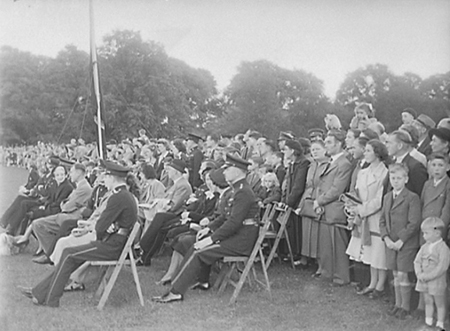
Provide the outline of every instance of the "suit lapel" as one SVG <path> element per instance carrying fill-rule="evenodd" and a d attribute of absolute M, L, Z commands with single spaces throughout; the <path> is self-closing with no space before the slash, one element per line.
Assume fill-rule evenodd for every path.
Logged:
<path fill-rule="evenodd" d="M 397 197 L 393 201 L 391 210 L 392 210 L 399 206 L 405 199 L 407 190 L 404 188 Z"/>
<path fill-rule="evenodd" d="M 438 185 L 437 187 L 434 187 L 432 181 L 429 182 L 429 184 L 433 189 L 431 193 L 427 199 L 427 201 L 424 201 L 424 206 L 425 206 L 437 199 L 444 191 L 447 185 L 447 182 L 450 181 L 449 177 L 445 177 Z"/>

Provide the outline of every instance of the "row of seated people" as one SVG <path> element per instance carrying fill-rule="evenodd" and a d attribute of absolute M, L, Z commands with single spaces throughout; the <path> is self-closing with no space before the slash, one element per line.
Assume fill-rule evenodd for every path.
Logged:
<path fill-rule="evenodd" d="M 73 274 L 85 261 L 96 260 L 105 260 L 117 258 L 134 221 L 138 219 L 137 199 L 127 191 L 132 187 L 126 183 L 128 169 L 105 160 L 106 172 L 104 178 L 104 184 L 108 190 L 97 208 L 87 221 L 78 221 L 77 226 L 68 237 L 61 238 L 58 242 L 52 256 L 56 264 L 54 271 L 33 288 L 22 288 L 23 294 L 32 299 L 35 304 L 59 307 L 59 300 L 65 289 L 73 289 L 74 285 L 70 280 L 71 276 L 80 278 L 81 270 Z M 213 217 L 215 221 L 196 234 L 191 233 L 191 227 L 184 228 L 192 237 L 190 246 L 181 251 L 191 259 L 177 275 L 176 280 L 170 277 L 174 282 L 172 291 L 157 300 L 163 302 L 182 299 L 182 294 L 200 278 L 196 276 L 200 273 L 204 280 L 214 261 L 225 255 L 246 255 L 250 253 L 259 232 L 257 218 L 260 211 L 255 197 L 245 180 L 248 162 L 239 158 L 230 156 L 225 168 L 211 171 L 209 177 L 221 187 L 216 193 L 223 196 L 224 191 L 232 192 L 232 198 L 220 199 L 223 210 L 227 211 Z M 182 164 L 174 161 L 167 166 L 179 175 L 183 173 Z M 181 238 L 180 233 L 174 234 L 174 238 Z M 228 183 L 231 188 L 227 190 L 224 183 Z M 180 261 L 176 261 L 177 266 L 181 265 Z M 174 177 L 174 186 L 178 180 Z M 203 216 L 198 217 L 204 220 Z"/>

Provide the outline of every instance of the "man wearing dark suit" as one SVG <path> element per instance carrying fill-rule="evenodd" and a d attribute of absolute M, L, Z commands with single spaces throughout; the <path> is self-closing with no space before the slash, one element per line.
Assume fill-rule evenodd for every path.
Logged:
<path fill-rule="evenodd" d="M 321 208 L 324 212 L 320 221 L 321 225 L 319 244 L 320 248 L 319 259 L 323 276 L 331 278 L 334 283 L 341 285 L 349 282 L 349 262 L 348 257 L 345 252 L 349 241 L 347 230 L 335 225 L 347 223 L 347 219 L 343 211 L 343 203 L 339 198 L 345 192 L 349 185 L 351 177 L 352 166 L 345 153 L 343 148 L 345 139 L 345 132 L 333 130 L 329 132 L 325 140 L 325 147 L 331 159 L 329 163 L 320 176 L 321 180 L 317 188 L 317 196 L 314 202 L 314 209 Z"/>
<path fill-rule="evenodd" d="M 431 155 L 432 151 L 430 144 L 431 140 L 428 134 L 429 130 L 435 127 L 436 123 L 428 116 L 424 114 L 420 114 L 411 124 L 418 130 L 419 134 L 419 140 L 417 148 L 418 151 L 426 156 Z"/>
<path fill-rule="evenodd" d="M 181 269 L 173 280 L 171 288 L 169 292 L 161 296 L 155 297 L 151 300 L 161 303 L 173 302 L 182 300 L 185 293 L 193 284 L 204 289 L 209 288 L 209 275 L 212 263 L 225 256 L 241 256 L 250 254 L 257 239 L 259 231 L 259 227 L 256 218 L 259 212 L 258 205 L 254 194 L 246 182 L 245 178 L 247 169 L 249 163 L 241 158 L 232 156 L 228 154 L 227 159 L 226 168 L 224 172 L 225 177 L 232 187 L 234 194 L 230 213 L 226 220 L 217 228 L 211 233 L 212 229 L 214 228 L 213 224 L 199 231 L 197 237 L 198 240 L 185 256 Z"/>
<path fill-rule="evenodd" d="M 140 244 L 142 251 L 142 265 L 150 265 L 152 256 L 158 252 L 163 243 L 168 230 L 167 228 L 178 221 L 177 216 L 182 212 L 184 204 L 192 193 L 192 189 L 191 186 L 185 177 L 186 170 L 186 166 L 182 160 L 175 159 L 167 166 L 169 178 L 175 183 L 166 191 L 164 199 L 168 199 L 169 207 L 167 212 L 161 212 L 156 214 L 153 220 L 141 239 Z"/>
<path fill-rule="evenodd" d="M 186 146 L 190 153 L 189 170 L 189 182 L 193 189 L 198 188 L 202 184 L 202 180 L 199 173 L 200 167 L 203 160 L 204 156 L 199 146 L 200 141 L 203 141 L 203 138 L 193 133 L 189 133 L 188 136 Z"/>
<path fill-rule="evenodd" d="M 428 178 L 427 170 L 424 165 L 408 154 L 411 149 L 412 139 L 408 132 L 401 130 L 397 130 L 390 134 L 386 145 L 388 150 L 389 155 L 393 158 L 395 163 L 402 163 L 407 166 L 409 173 L 409 178 L 406 187 L 411 191 L 420 196 L 425 182 Z"/>
<path fill-rule="evenodd" d="M 129 169 L 123 167 L 117 164 L 105 160 L 104 164 L 107 170 L 105 178 L 105 184 L 113 193 L 109 199 L 105 209 L 101 214 L 96 224 L 96 229 L 97 240 L 85 245 L 66 248 L 62 254 L 61 261 L 51 273 L 33 288 L 21 288 L 22 294 L 31 299 L 35 305 L 45 305 L 51 307 L 58 307 L 60 299 L 63 294 L 64 288 L 71 274 L 86 261 L 109 260 L 114 260 L 118 259 L 127 240 L 128 235 L 137 219 L 137 205 L 134 196 L 127 190 L 125 179 Z"/>

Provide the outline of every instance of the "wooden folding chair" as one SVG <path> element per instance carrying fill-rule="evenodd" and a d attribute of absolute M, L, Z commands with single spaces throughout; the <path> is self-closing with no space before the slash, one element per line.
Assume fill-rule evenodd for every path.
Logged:
<path fill-rule="evenodd" d="M 251 270 L 255 282 L 260 284 L 268 290 L 271 299 L 271 292 L 269 279 L 266 271 L 265 260 L 262 250 L 262 243 L 265 237 L 267 231 L 270 225 L 270 219 L 273 218 L 275 211 L 275 207 L 267 207 L 261 222 L 260 232 L 250 256 L 228 256 L 223 258 L 224 265 L 219 275 L 218 282 L 216 280 L 216 284 L 220 284 L 219 293 L 223 292 L 228 284 L 230 284 L 235 287 L 235 289 L 229 302 L 229 304 L 234 304 L 245 281 Z M 254 261 L 258 253 L 261 260 L 263 275 L 264 273 L 265 282 L 260 281 L 257 277 L 255 268 L 254 267 Z M 241 272 L 237 267 L 238 263 L 243 263 L 244 267 L 237 283 L 230 278 L 235 271 Z M 249 276 L 248 280 L 251 284 L 251 279 Z"/>
<path fill-rule="evenodd" d="M 136 263 L 133 254 L 133 248 L 132 246 L 135 238 L 140 228 L 140 224 L 136 222 L 130 234 L 123 250 L 118 260 L 106 261 L 90 261 L 89 264 L 93 266 L 107 267 L 100 275 L 101 279 L 99 286 L 94 296 L 96 299 L 100 298 L 97 308 L 101 311 L 105 304 L 121 270 L 124 264 L 130 265 L 134 279 L 141 306 L 144 306 L 144 301 L 138 276 L 137 272 Z M 128 256 L 129 260 L 125 260 Z"/>
<path fill-rule="evenodd" d="M 275 228 L 271 222 L 272 219 L 269 220 L 271 225 L 270 225 L 269 229 L 266 234 L 265 239 L 275 240 L 272 246 L 268 257 L 265 263 L 267 269 L 268 269 L 274 257 L 278 247 L 281 239 L 285 239 L 288 247 L 289 255 L 291 263 L 293 269 L 295 269 L 295 266 L 293 254 L 289 238 L 286 227 L 288 221 L 292 211 L 292 210 L 289 206 L 285 209 L 279 209 L 275 206 L 273 207 L 280 212 L 276 220 L 279 224 L 279 228 L 276 232 Z"/>

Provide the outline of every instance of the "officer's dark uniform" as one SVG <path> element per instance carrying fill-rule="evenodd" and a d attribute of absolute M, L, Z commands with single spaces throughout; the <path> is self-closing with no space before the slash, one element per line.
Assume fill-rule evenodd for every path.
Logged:
<path fill-rule="evenodd" d="M 59 263 L 56 267 L 54 271 L 32 289 L 32 294 L 37 300 L 39 304 L 55 307 L 59 307 L 59 300 L 63 293 L 64 288 L 72 272 L 82 265 L 85 261 L 108 260 L 114 260 L 119 258 L 127 239 L 128 235 L 137 219 L 137 205 L 134 196 L 129 192 L 124 184 L 115 188 L 111 196 L 108 201 L 105 209 L 100 216 L 96 224 L 96 228 L 97 240 L 85 245 L 67 248 L 63 252 Z M 121 172 L 126 175 L 128 169 L 115 164 L 105 162 L 106 169 L 113 175 L 117 175 Z"/>
<path fill-rule="evenodd" d="M 197 251 L 192 247 L 185 257 L 185 259 L 182 263 L 183 267 L 173 281 L 171 292 L 177 294 L 184 294 L 191 285 L 198 281 L 203 282 L 208 282 L 210 268 L 213 263 L 224 256 L 246 256 L 250 255 L 259 234 L 259 229 L 257 220 L 259 209 L 254 194 L 245 179 L 242 179 L 232 185 L 234 193 L 230 213 L 226 220 L 212 233 L 211 238 L 214 244 Z M 227 162 L 234 166 L 233 162 L 244 162 L 248 164 L 246 161 L 227 155 Z"/>

